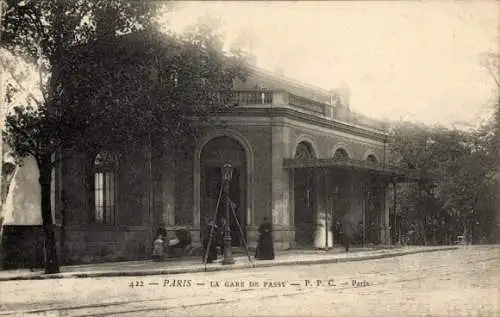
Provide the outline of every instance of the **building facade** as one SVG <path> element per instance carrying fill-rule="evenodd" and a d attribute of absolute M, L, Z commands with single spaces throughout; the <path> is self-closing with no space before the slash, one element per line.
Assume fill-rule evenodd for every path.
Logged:
<path fill-rule="evenodd" d="M 250 66 L 250 75 L 246 81 L 235 82 L 232 96 L 238 105 L 234 110 L 219 117 L 226 123 L 223 128 L 206 127 L 192 154 L 184 158 L 172 157 L 168 148 L 146 146 L 118 155 L 103 152 L 93 155 L 74 153 L 54 170 L 53 200 L 59 232 L 60 252 L 64 262 L 80 262 L 143 259 L 149 256 L 155 231 L 161 226 L 169 230 L 184 228 L 190 231 L 195 245 L 200 245 L 200 231 L 207 217 L 220 216 L 223 210 L 218 202 L 221 192 L 221 167 L 228 162 L 234 167 L 229 193 L 235 207 L 231 225 L 234 246 L 256 246 L 259 225 L 263 217 L 269 217 L 273 222 L 275 249 L 282 249 L 319 246 L 315 234 L 326 218 L 332 224 L 348 212 L 359 223 L 362 233 L 360 243 L 390 244 L 390 217 L 393 196 L 390 191 L 395 181 L 402 175 L 401 171 L 386 164 L 388 154 L 387 135 L 380 123 L 355 114 L 349 109 L 348 96 L 294 82 L 280 75 Z M 335 233 L 331 237 L 336 244 Z"/>

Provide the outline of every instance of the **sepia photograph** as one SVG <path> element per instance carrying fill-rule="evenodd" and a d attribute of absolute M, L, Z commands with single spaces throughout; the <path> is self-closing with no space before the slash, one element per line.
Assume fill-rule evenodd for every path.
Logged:
<path fill-rule="evenodd" d="M 500 317 L 500 0 L 443 1 L 346 1 L 0 0 L 0 316 L 143 316 L 298 316 Z"/>

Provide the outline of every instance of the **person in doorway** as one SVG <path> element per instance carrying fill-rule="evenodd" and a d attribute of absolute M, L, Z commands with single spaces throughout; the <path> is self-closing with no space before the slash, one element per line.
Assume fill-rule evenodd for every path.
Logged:
<path fill-rule="evenodd" d="M 347 253 L 348 251 L 349 253 L 350 244 L 355 232 L 355 222 L 351 214 L 347 213 L 343 216 L 341 225 L 342 227 L 342 239 L 343 245 Z"/>
<path fill-rule="evenodd" d="M 264 217 L 263 222 L 259 228 L 260 237 L 259 235 L 258 245 L 256 251 L 255 258 L 261 260 L 272 260 L 275 258 L 273 242 L 272 225 L 267 217 Z"/>
<path fill-rule="evenodd" d="M 205 256 L 206 258 L 206 263 L 211 263 L 215 260 L 217 260 L 217 238 L 216 240 L 217 232 L 217 227 L 213 219 L 210 218 L 205 229 L 203 240 L 203 257 L 202 259 L 205 264 Z"/>
<path fill-rule="evenodd" d="M 341 223 L 338 219 L 338 217 L 335 217 L 334 224 L 333 233 L 334 241 L 341 241 L 341 231 L 342 233 Z"/>

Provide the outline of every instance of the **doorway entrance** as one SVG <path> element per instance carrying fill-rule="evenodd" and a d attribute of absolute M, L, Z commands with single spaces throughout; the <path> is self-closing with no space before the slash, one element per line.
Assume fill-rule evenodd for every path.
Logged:
<path fill-rule="evenodd" d="M 200 226 L 205 227 L 207 218 L 214 218 L 217 224 L 221 225 L 221 219 L 226 217 L 226 199 L 223 191 L 222 174 L 222 166 L 226 163 L 230 163 L 233 168 L 232 178 L 229 184 L 229 197 L 233 203 L 236 219 L 230 208 L 229 222 L 233 246 L 244 246 L 242 238 L 246 239 L 246 228 L 247 224 L 246 213 L 246 156 L 243 147 L 236 141 L 231 138 L 223 136 L 215 138 L 208 142 L 202 150 L 200 164 L 200 195 L 201 201 Z M 243 238 L 238 225 L 238 221 L 243 232 Z"/>
<path fill-rule="evenodd" d="M 380 235 L 381 233 L 380 228 L 381 222 L 380 215 L 380 211 L 382 207 L 381 201 L 382 195 L 382 189 L 379 184 L 375 183 L 367 185 L 366 197 L 365 210 L 365 243 L 377 245 L 381 243 Z"/>
<path fill-rule="evenodd" d="M 314 243 L 315 227 L 315 201 L 313 193 L 313 175 L 311 169 L 297 169 L 295 172 L 295 177 L 294 181 L 295 187 L 295 216 L 295 241 L 298 246 L 310 246 Z"/>
<path fill-rule="evenodd" d="M 315 216 L 316 206 L 314 186 L 314 173 L 312 169 L 308 168 L 300 168 L 295 170 L 294 175 L 294 196 L 295 204 L 294 208 L 295 240 L 297 246 L 312 246 L 314 242 L 315 228 Z M 302 142 L 298 144 L 295 155 L 295 159 L 305 159 L 305 160 L 314 158 L 312 147 L 307 142 Z"/>

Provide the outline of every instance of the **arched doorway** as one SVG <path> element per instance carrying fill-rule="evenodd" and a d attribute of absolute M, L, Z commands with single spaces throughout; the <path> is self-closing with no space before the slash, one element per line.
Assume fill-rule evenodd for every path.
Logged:
<path fill-rule="evenodd" d="M 206 224 L 207 217 L 214 217 L 219 225 L 222 219 L 226 214 L 224 194 L 222 191 L 222 166 L 227 162 L 231 164 L 233 168 L 233 173 L 229 188 L 229 196 L 235 205 L 236 220 L 231 210 L 230 213 L 230 222 L 232 242 L 232 246 L 243 246 L 243 242 L 241 234 L 237 224 L 239 222 L 243 231 L 244 237 L 246 240 L 247 210 L 247 162 L 245 150 L 238 141 L 226 136 L 220 136 L 212 139 L 203 147 L 200 158 L 200 223 L 203 228 Z"/>
<path fill-rule="evenodd" d="M 353 171 L 342 168 L 336 168 L 331 170 L 330 174 L 332 186 L 331 190 L 335 192 L 333 195 L 333 205 L 334 219 L 340 222 L 343 217 L 351 211 L 353 190 Z M 338 147 L 333 154 L 333 160 L 340 162 L 346 162 L 350 160 L 349 152 L 344 147 Z M 339 232 L 336 232 L 335 241 L 341 241 L 341 237 Z"/>
<path fill-rule="evenodd" d="M 314 241 L 315 225 L 315 206 L 314 179 L 314 175 L 312 169 L 306 168 L 298 168 L 294 174 L 294 184 L 295 210 L 294 214 L 295 230 L 295 240 L 298 246 L 308 246 L 312 245 Z M 302 160 L 313 159 L 315 156 L 313 150 L 310 144 L 306 142 L 302 142 L 297 145 L 295 153 L 295 159 L 304 159 Z"/>

